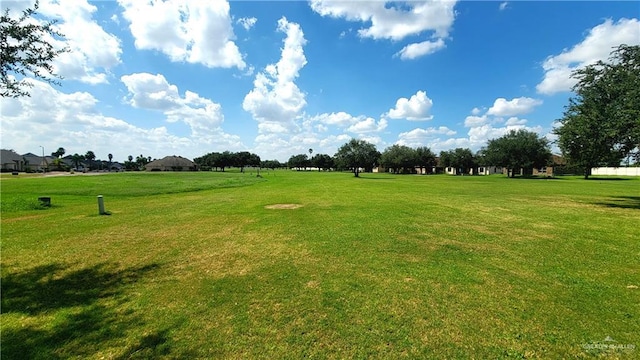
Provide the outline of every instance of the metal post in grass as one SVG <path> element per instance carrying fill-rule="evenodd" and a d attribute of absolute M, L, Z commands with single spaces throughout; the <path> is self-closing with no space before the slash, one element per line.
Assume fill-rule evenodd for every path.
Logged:
<path fill-rule="evenodd" d="M 104 202 L 102 194 L 97 196 L 98 202 L 99 215 L 105 215 L 106 213 L 104 207 Z"/>

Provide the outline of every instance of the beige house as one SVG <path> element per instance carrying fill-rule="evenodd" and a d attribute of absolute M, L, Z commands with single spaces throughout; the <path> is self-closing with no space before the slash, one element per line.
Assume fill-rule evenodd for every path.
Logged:
<path fill-rule="evenodd" d="M 550 177 L 554 177 L 554 168 L 566 165 L 566 161 L 561 155 L 552 155 L 551 164 L 547 166 L 537 169 L 534 168 L 532 175 Z"/>
<path fill-rule="evenodd" d="M 158 160 L 155 160 L 145 165 L 146 171 L 193 171 L 197 170 L 197 164 L 190 160 L 189 159 L 173 155 L 175 156 L 168 156 Z"/>

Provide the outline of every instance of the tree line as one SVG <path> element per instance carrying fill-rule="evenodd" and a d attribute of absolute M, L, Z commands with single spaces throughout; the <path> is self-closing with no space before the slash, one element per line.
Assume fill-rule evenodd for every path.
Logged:
<path fill-rule="evenodd" d="M 335 161 L 339 168 L 350 169 L 357 178 L 360 171 L 368 171 L 376 166 L 381 166 L 395 173 L 416 173 L 418 169 L 423 173 L 433 173 L 436 167 L 455 169 L 455 174 L 466 174 L 475 173 L 474 169 L 480 166 L 498 166 L 507 168 L 509 173 L 514 176 L 517 170 L 522 169 L 524 174 L 530 174 L 534 168 L 540 168 L 551 164 L 552 155 L 549 146 L 549 142 L 535 133 L 526 130 L 511 131 L 502 137 L 489 141 L 486 147 L 475 153 L 467 148 L 458 148 L 446 151 L 441 151 L 438 158 L 428 147 L 421 147 L 413 148 L 398 144 L 390 146 L 380 153 L 376 150 L 374 145 L 362 140 L 353 139 L 341 147 L 335 155 Z"/>
<path fill-rule="evenodd" d="M 248 151 L 236 152 L 225 151 L 223 152 L 214 152 L 208 153 L 200 157 L 196 157 L 193 161 L 198 165 L 201 170 L 217 170 L 219 169 L 224 172 L 225 168 L 234 167 L 239 167 L 243 173 L 246 166 L 260 167 L 270 167 L 275 164 L 263 164 L 268 166 L 262 166 L 261 160 L 259 156 L 253 153 L 247 152 Z"/>
<path fill-rule="evenodd" d="M 90 150 L 83 155 L 76 153 L 65 156 L 66 152 L 65 147 L 60 147 L 55 151 L 50 154 L 53 158 L 51 166 L 53 170 L 67 171 L 73 169 L 71 168 L 78 170 L 86 168 L 88 170 L 102 170 L 106 169 L 110 171 L 113 166 L 113 156 L 110 152 L 107 156 L 108 160 L 104 160 L 98 159 L 94 152 Z M 127 161 L 124 161 L 122 165 L 125 170 L 138 171 L 143 170 L 148 163 L 152 161 L 151 157 L 140 154 L 135 158 L 131 155 L 128 156 Z M 72 168 L 69 163 L 73 166 Z"/>

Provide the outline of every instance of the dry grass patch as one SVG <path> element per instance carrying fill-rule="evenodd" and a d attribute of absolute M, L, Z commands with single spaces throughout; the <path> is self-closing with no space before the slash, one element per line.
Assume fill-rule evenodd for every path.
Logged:
<path fill-rule="evenodd" d="M 269 205 L 265 206 L 265 209 L 297 209 L 303 206 L 304 205 L 298 204 L 271 204 L 273 205 Z"/>

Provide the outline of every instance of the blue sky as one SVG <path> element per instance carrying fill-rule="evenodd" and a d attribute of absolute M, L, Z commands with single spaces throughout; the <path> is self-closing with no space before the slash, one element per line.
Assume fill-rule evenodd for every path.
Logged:
<path fill-rule="evenodd" d="M 615 45 L 640 43 L 640 9 L 637 2 L 438 1 L 434 2 L 333 1 L 134 1 L 41 1 L 40 19 L 57 19 L 59 28 L 67 37 L 65 42 L 54 40 L 58 46 L 67 46 L 73 51 L 56 60 L 55 67 L 64 78 L 60 87 L 34 81 L 31 98 L 2 99 L 1 147 L 21 152 L 50 153 L 63 146 L 69 154 L 93 151 L 103 160 L 112 152 L 115 160 L 124 161 L 128 155 L 160 158 L 171 154 L 192 158 L 214 151 L 251 151 L 266 159 L 286 160 L 292 155 L 308 152 L 334 154 L 338 147 L 353 137 L 373 142 L 380 151 L 394 144 L 429 147 L 436 152 L 464 146 L 476 150 L 512 129 L 526 128 L 554 140 L 550 132 L 571 95 L 570 71 L 605 58 Z M 14 13 L 31 3 L 3 1 Z"/>

